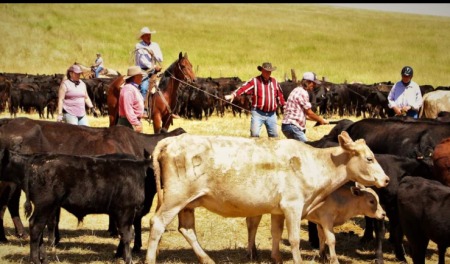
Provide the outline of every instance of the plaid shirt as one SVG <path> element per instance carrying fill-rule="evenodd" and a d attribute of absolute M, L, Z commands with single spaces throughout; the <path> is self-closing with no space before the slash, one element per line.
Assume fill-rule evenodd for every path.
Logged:
<path fill-rule="evenodd" d="M 306 121 L 305 110 L 310 109 L 312 106 L 309 100 L 309 95 L 307 91 L 303 87 L 299 86 L 294 89 L 290 94 L 287 100 L 286 105 L 284 109 L 284 117 L 282 121 L 283 124 L 293 124 L 299 127 L 300 129 L 305 130 L 306 128 Z"/>
<path fill-rule="evenodd" d="M 248 94 L 252 96 L 252 107 L 256 108 L 264 112 L 272 112 L 277 110 L 278 102 L 282 107 L 285 103 L 285 100 L 283 96 L 282 90 L 279 84 L 275 78 L 271 77 L 268 82 L 264 82 L 264 81 L 261 75 L 251 79 L 245 83 L 233 93 L 235 97 L 244 94 Z"/>

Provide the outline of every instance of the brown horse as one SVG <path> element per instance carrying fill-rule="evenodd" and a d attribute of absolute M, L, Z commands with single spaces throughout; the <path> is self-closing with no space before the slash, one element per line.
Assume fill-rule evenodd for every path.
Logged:
<path fill-rule="evenodd" d="M 115 126 L 117 124 L 119 116 L 119 102 L 120 90 L 122 86 L 124 83 L 124 77 L 126 76 L 119 76 L 113 81 L 111 83 L 108 87 L 107 94 L 107 101 L 109 120 L 109 127 Z"/>
<path fill-rule="evenodd" d="M 181 82 L 186 82 L 188 83 L 195 82 L 196 77 L 191 64 L 186 53 L 182 57 L 182 52 L 179 53 L 179 58 L 168 67 L 164 72 L 159 83 L 159 85 L 156 91 L 153 95 L 150 101 L 149 112 L 149 117 L 152 119 L 154 132 L 155 134 L 168 131 L 169 126 L 173 124 L 174 115 L 173 110 L 176 109 L 178 96 L 177 92 Z"/>

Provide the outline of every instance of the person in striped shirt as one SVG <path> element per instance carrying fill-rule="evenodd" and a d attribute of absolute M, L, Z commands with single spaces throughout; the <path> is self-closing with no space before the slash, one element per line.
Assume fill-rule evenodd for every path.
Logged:
<path fill-rule="evenodd" d="M 251 95 L 251 116 L 250 137 L 259 137 L 262 126 L 265 125 L 269 137 L 278 137 L 277 117 L 276 112 L 278 105 L 285 106 L 285 100 L 283 96 L 282 90 L 276 78 L 271 77 L 271 73 L 277 69 L 269 62 L 265 62 L 256 68 L 262 73 L 260 75 L 252 78 L 246 82 L 239 88 L 225 98 L 232 102 L 236 96 L 247 94 Z"/>

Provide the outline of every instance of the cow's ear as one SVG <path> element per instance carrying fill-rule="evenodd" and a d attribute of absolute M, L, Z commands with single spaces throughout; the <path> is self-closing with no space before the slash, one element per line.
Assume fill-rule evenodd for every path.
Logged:
<path fill-rule="evenodd" d="M 351 143 L 353 143 L 353 141 L 350 137 L 348 133 L 346 131 L 342 131 L 338 138 L 339 143 L 342 148 L 348 151 L 349 151 L 353 150 L 350 148 Z"/>
<path fill-rule="evenodd" d="M 361 196 L 362 194 L 362 189 L 358 188 L 360 187 L 352 186 L 350 189 L 352 194 L 355 196 Z"/>

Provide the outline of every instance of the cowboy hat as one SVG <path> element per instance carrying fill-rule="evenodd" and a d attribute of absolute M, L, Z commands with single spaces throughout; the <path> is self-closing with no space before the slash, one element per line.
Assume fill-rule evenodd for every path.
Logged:
<path fill-rule="evenodd" d="M 274 71 L 278 68 L 276 67 L 272 67 L 272 64 L 269 62 L 266 62 L 262 63 L 262 66 L 258 66 L 257 68 L 259 71 L 263 71 L 261 70 L 263 69 L 267 71 Z"/>
<path fill-rule="evenodd" d="M 143 27 L 140 31 L 139 35 L 138 33 L 138 39 L 139 39 L 143 36 L 141 35 L 148 34 L 155 34 L 156 32 L 157 31 L 152 31 L 147 27 Z"/>
<path fill-rule="evenodd" d="M 138 66 L 130 66 L 127 71 L 127 76 L 124 77 L 124 81 L 125 80 L 129 78 L 140 74 L 142 75 L 143 73 L 140 67 Z"/>

